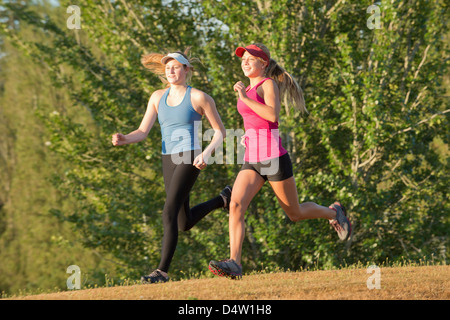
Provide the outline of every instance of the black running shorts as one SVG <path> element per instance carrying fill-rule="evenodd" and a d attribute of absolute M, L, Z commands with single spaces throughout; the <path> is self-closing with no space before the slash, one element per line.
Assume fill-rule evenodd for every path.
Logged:
<path fill-rule="evenodd" d="M 281 181 L 289 178 L 293 176 L 292 164 L 288 152 L 280 157 L 268 160 L 262 162 L 250 163 L 245 161 L 240 170 L 252 170 L 258 173 L 264 180 L 273 181 Z"/>

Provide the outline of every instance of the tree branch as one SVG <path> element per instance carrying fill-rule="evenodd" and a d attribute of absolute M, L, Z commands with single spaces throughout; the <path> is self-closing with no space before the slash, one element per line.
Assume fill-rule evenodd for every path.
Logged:
<path fill-rule="evenodd" d="M 411 130 L 415 127 L 419 125 L 427 122 L 433 119 L 438 116 L 443 115 L 449 112 L 450 112 L 450 109 L 447 109 L 447 110 L 434 114 L 430 117 L 426 119 L 424 119 L 409 127 L 404 129 L 397 132 L 392 136 L 394 136 L 401 133 L 407 132 Z"/>

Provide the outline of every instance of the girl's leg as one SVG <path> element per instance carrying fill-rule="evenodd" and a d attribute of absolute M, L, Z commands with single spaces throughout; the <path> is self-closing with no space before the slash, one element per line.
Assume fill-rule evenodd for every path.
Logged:
<path fill-rule="evenodd" d="M 192 208 L 190 208 L 189 201 L 189 195 L 186 200 L 178 215 L 178 227 L 179 231 L 187 231 L 197 224 L 201 219 L 214 210 L 224 207 L 224 202 L 223 197 L 219 195 L 203 203 L 199 204 Z"/>
<path fill-rule="evenodd" d="M 178 231 L 188 231 L 207 214 L 216 209 L 224 207 L 224 202 L 222 196 L 218 196 L 210 200 L 200 204 L 190 209 L 189 193 L 178 214 Z M 173 174 L 177 166 L 172 161 L 170 155 L 163 155 L 163 172 L 166 195 L 168 195 L 170 186 L 172 181 Z M 189 170 L 190 169 L 199 174 L 200 171 L 191 165 L 185 164 L 180 165 L 184 165 L 190 175 Z M 193 161 L 196 155 L 195 151 L 191 151 L 191 160 Z M 178 181 L 174 181 L 177 185 Z"/>
<path fill-rule="evenodd" d="M 327 207 L 321 206 L 312 202 L 307 202 L 300 204 L 299 203 L 296 185 L 294 177 L 291 177 L 282 181 L 269 181 L 270 184 L 275 193 L 282 208 L 291 220 L 295 222 L 296 221 L 307 219 L 313 219 L 322 218 L 331 220 L 336 218 L 336 211 Z"/>
<path fill-rule="evenodd" d="M 265 180 L 256 172 L 252 170 L 241 170 L 238 175 L 233 186 L 233 190 L 230 203 L 229 225 L 230 245 L 230 259 L 233 259 L 237 264 L 241 264 L 241 256 L 242 248 L 245 232 L 245 228 L 244 215 L 251 201 L 264 184 Z"/>
<path fill-rule="evenodd" d="M 172 160 L 170 155 L 163 155 L 163 171 L 166 193 L 166 200 L 163 212 L 163 216 L 164 234 L 162 244 L 162 251 L 160 264 L 158 269 L 167 273 L 177 245 L 178 237 L 178 230 L 183 231 L 187 231 L 210 212 L 216 209 L 224 207 L 224 200 L 220 195 L 210 200 L 200 204 L 192 208 L 189 207 L 189 194 L 200 172 L 201 171 L 189 163 L 175 165 Z M 193 161 L 195 155 L 195 151 L 191 151 L 191 160 Z"/>
<path fill-rule="evenodd" d="M 194 184 L 197 179 L 200 170 L 190 164 L 185 164 L 173 165 L 172 166 L 170 156 L 169 159 L 163 157 L 163 168 L 166 191 L 166 201 L 164 206 L 162 218 L 163 218 L 164 234 L 162 244 L 161 260 L 158 269 L 167 273 L 168 270 L 175 251 L 178 239 L 178 217 L 180 210 L 185 207 L 185 203 Z"/>

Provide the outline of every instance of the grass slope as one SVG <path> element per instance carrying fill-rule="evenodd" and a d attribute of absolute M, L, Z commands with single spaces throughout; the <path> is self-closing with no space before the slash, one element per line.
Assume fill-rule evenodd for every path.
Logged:
<path fill-rule="evenodd" d="M 347 269 L 324 271 L 287 272 L 247 275 L 241 280 L 235 281 L 224 278 L 210 278 L 175 281 L 161 284 L 121 286 L 69 291 L 10 298 L 11 299 L 58 300 L 139 300 L 143 299 L 162 300 L 281 300 L 348 299 L 352 300 L 371 299 L 396 300 L 400 299 L 417 300 L 448 300 L 450 296 L 450 266 L 421 266 L 419 267 L 390 267 L 380 268 L 380 280 L 381 288 L 369 290 L 367 286 L 368 278 L 373 274 L 367 273 L 367 269 Z"/>

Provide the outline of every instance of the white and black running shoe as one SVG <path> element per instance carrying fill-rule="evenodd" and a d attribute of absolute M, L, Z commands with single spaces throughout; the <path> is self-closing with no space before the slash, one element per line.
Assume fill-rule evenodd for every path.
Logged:
<path fill-rule="evenodd" d="M 229 210 L 229 206 L 231 199 L 232 187 L 228 185 L 220 192 L 221 197 L 222 196 L 224 203 L 224 208 L 228 210 Z"/>
<path fill-rule="evenodd" d="M 156 270 L 149 274 L 150 275 L 142 276 L 141 278 L 141 282 L 142 284 L 161 283 L 169 281 L 169 277 L 163 275 L 161 270 L 157 269 Z"/>
<path fill-rule="evenodd" d="M 225 259 L 227 260 L 216 261 L 214 260 L 210 261 L 209 266 L 209 270 L 213 273 L 218 276 L 225 277 L 232 279 L 238 279 L 242 278 L 242 266 L 238 264 L 232 259 Z"/>
<path fill-rule="evenodd" d="M 328 207 L 336 211 L 336 218 L 332 220 L 330 220 L 330 223 L 338 234 L 340 240 L 344 241 L 348 239 L 350 237 L 352 230 L 351 224 L 347 216 L 347 213 L 345 207 L 339 202 L 337 201 Z"/>

